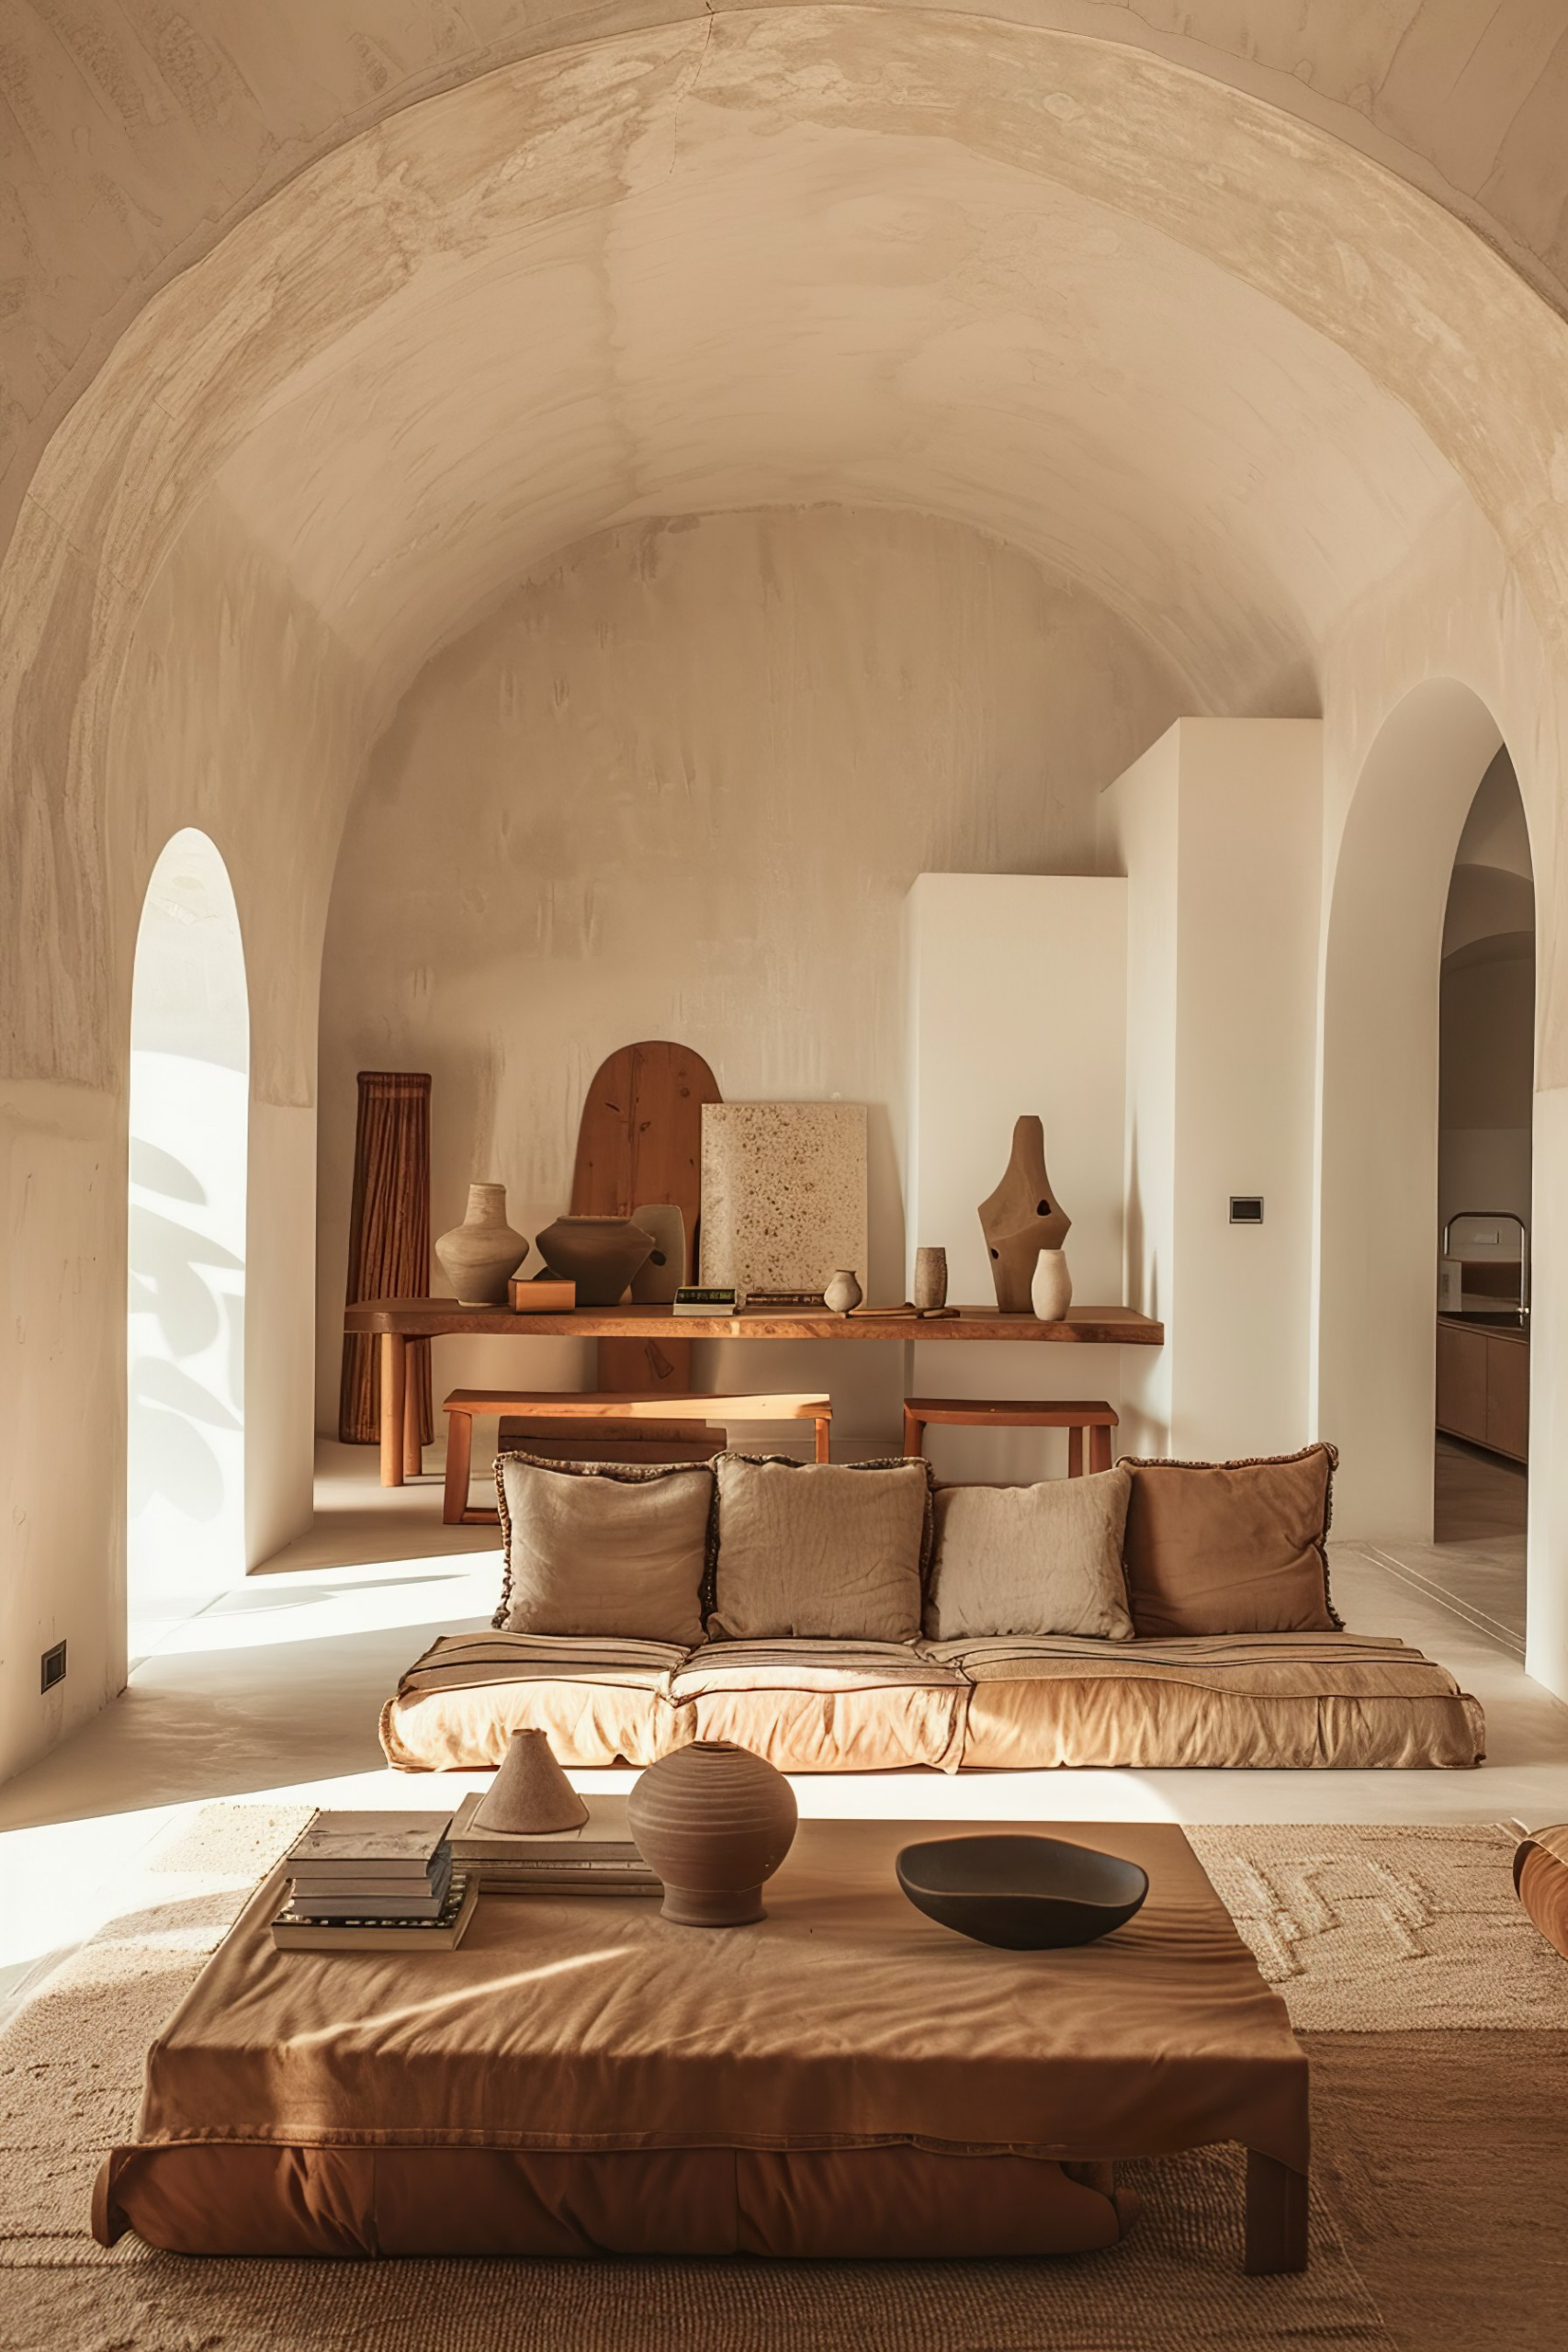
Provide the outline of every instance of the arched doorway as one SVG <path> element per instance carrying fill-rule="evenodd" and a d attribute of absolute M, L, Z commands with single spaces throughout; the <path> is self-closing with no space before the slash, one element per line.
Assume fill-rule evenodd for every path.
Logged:
<path fill-rule="evenodd" d="M 1535 887 L 1528 825 L 1511 759 L 1503 748 L 1486 771 L 1465 820 L 1449 889 L 1443 933 L 1439 1020 L 1438 1216 L 1443 1253 L 1438 1282 L 1435 1539 L 1438 1544 L 1488 1545 L 1493 1612 L 1523 1642 L 1529 1385 L 1529 1244 L 1533 1233 L 1532 1160 L 1536 1016 Z"/>
<path fill-rule="evenodd" d="M 1336 1532 L 1365 1540 L 1431 1543 L 1434 1531 L 1434 1438 L 1437 1361 L 1436 1272 L 1439 1250 L 1439 1019 L 1445 925 L 1457 853 L 1479 789 L 1503 747 L 1500 730 L 1485 703 L 1461 681 L 1441 677 L 1413 689 L 1384 721 L 1365 761 L 1341 837 L 1332 884 L 1324 969 L 1316 1394 L 1318 1428 L 1339 1441 L 1345 1454 L 1336 1500 Z"/>
<path fill-rule="evenodd" d="M 128 1357 L 128 1618 L 132 1661 L 244 1573 L 243 1442 L 249 1020 L 243 954 L 235 899 L 221 856 L 205 834 L 187 828 L 168 842 L 149 880 L 136 945 L 130 1028 Z"/>

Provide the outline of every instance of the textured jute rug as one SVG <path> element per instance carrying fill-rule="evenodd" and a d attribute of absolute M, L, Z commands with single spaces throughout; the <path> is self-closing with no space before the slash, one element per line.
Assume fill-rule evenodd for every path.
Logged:
<path fill-rule="evenodd" d="M 1559 2148 L 1568 2065 L 1568 1968 L 1520 1923 L 1507 1872 L 1513 1840 L 1503 1829 L 1202 1829 L 1191 1839 L 1314 2052 L 1317 2143 L 1311 2268 L 1302 2277 L 1248 2281 L 1240 2272 L 1240 2154 L 1224 2149 L 1123 2169 L 1145 2206 L 1130 2239 L 1104 2255 L 1027 2263 L 784 2265 L 747 2261 L 355 2264 L 195 2260 L 159 2254 L 130 2237 L 106 2253 L 86 2233 L 89 2185 L 104 2149 L 133 2134 L 144 2050 L 244 1899 L 305 1816 L 273 1807 L 217 1804 L 173 1833 L 150 1857 L 144 1901 L 53 1973 L 0 2039 L 1 2344 L 6 2352 L 830 2352 L 853 2342 L 868 2352 L 1287 2352 L 1287 2346 L 1416 2352 L 1551 2343 L 1568 2278 L 1561 2243 L 1568 2161 Z"/>

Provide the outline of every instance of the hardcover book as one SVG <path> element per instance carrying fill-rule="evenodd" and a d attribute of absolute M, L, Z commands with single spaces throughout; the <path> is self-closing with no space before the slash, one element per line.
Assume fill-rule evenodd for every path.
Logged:
<path fill-rule="evenodd" d="M 285 1860 L 289 1875 L 296 1879 L 312 1878 L 340 1883 L 345 1871 L 400 1880 L 428 1879 L 451 1824 L 451 1815 L 427 1812 L 321 1811 L 314 1816 Z"/>
<path fill-rule="evenodd" d="M 477 1876 L 456 1871 L 439 1914 L 434 1918 L 389 1920 L 373 1914 L 340 1921 L 322 1920 L 301 1912 L 290 1902 L 275 1916 L 271 1929 L 272 1944 L 280 1951 L 321 1952 L 390 1950 L 417 1952 L 454 1950 L 462 1939 L 478 1900 L 479 1886 Z"/>

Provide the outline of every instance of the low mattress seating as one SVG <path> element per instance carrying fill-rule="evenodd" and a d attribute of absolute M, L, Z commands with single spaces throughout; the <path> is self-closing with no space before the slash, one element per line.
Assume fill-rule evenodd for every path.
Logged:
<path fill-rule="evenodd" d="M 933 1487 L 924 1459 L 822 1466 L 725 1453 L 711 1465 L 573 1465 L 508 1454 L 497 1464 L 506 1574 L 493 1629 L 440 1639 L 403 1677 L 380 1723 L 388 1758 L 407 1770 L 498 1765 L 514 1729 L 543 1729 L 563 1764 L 643 1766 L 693 1740 L 732 1739 L 789 1771 L 1072 1767 L 1471 1768 L 1484 1753 L 1482 1712 L 1445 1669 L 1396 1640 L 1347 1634 L 1331 1604 L 1325 1548 L 1334 1451 L 1321 1444 L 1280 1461 L 1212 1464 L 1130 1462 L 1100 1474 L 1027 1488 Z"/>
<path fill-rule="evenodd" d="M 494 1632 L 440 1638 L 405 1674 L 381 1713 L 381 1741 L 390 1763 L 405 1770 L 473 1769 L 499 1764 L 513 1729 L 544 1728 L 561 1763 L 585 1768 L 649 1763 L 694 1739 L 732 1738 L 788 1771 L 886 1770 L 921 1764 L 942 1770 L 1074 1767 L 1314 1769 L 1473 1768 L 1485 1752 L 1483 1711 L 1445 1668 L 1398 1641 L 1351 1635 L 1237 1635 L 1119 1644 L 1071 1636 L 875 1646 L 836 1643 L 717 1644 L 632 1666 L 625 1653 L 658 1645 L 549 1639 Z"/>

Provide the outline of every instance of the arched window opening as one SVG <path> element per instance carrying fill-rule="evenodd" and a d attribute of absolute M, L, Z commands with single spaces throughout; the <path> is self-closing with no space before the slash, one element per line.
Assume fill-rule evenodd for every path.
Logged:
<path fill-rule="evenodd" d="M 243 945 L 233 893 L 220 854 L 202 832 L 185 829 L 168 842 L 150 878 L 136 946 L 130 1028 L 128 1373 L 128 1608 L 132 1661 L 244 1574 L 243 1435 L 249 1021 Z"/>

